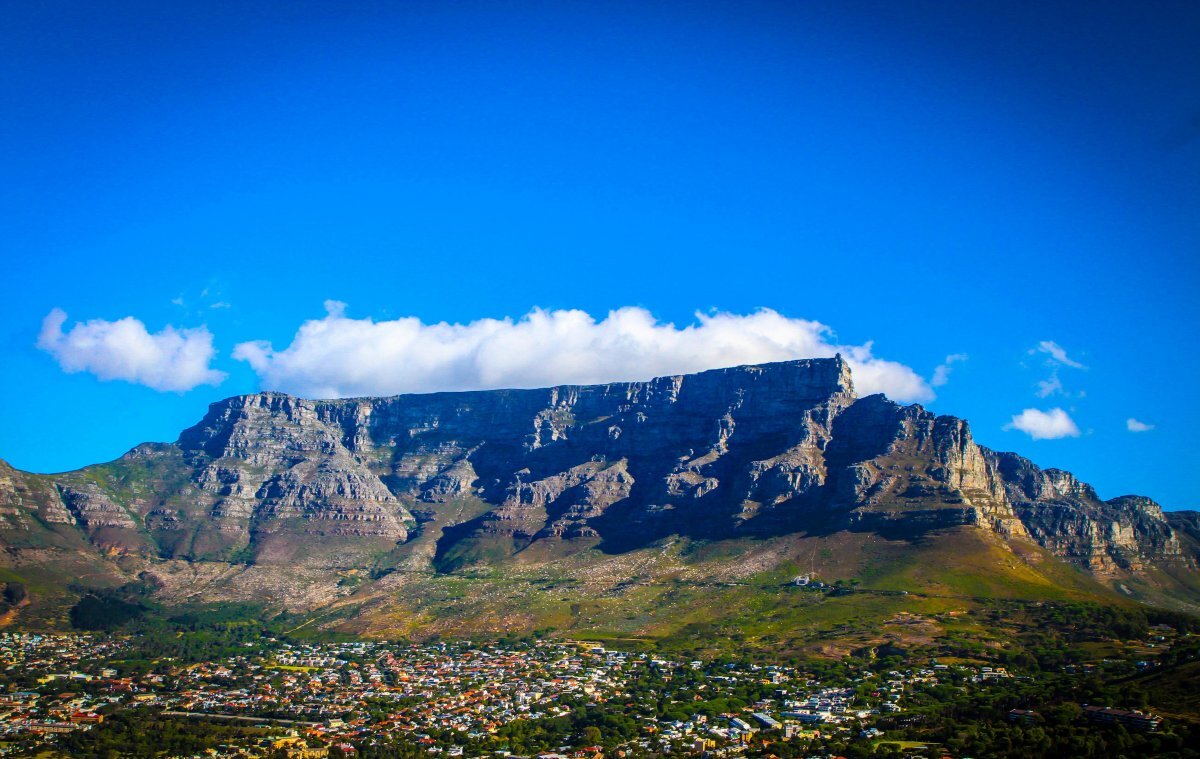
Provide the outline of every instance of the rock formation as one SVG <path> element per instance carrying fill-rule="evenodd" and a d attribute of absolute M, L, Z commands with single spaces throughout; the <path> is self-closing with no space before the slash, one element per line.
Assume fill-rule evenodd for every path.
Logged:
<path fill-rule="evenodd" d="M 1195 565 L 1157 503 L 1134 495 L 1101 501 L 1091 487 L 1060 470 L 1042 469 L 1015 454 L 993 452 L 976 444 L 966 421 L 872 396 L 857 399 L 848 365 L 839 357 L 739 367 L 630 383 L 335 400 L 309 400 L 271 392 L 225 399 L 173 444 L 142 444 L 117 461 L 54 477 L 26 474 L 0 463 L 0 539 L 15 564 L 35 533 L 45 545 L 70 539 L 124 556 L 300 566 L 326 570 L 366 569 L 399 555 L 439 510 L 471 498 L 484 504 L 478 515 L 445 527 L 436 544 L 436 566 L 445 569 L 512 556 L 536 543 L 560 552 L 632 550 L 673 534 L 706 539 L 876 530 L 910 538 L 935 529 L 969 525 L 1008 540 L 1033 540 L 1063 559 L 1098 573 L 1140 570 L 1149 565 Z"/>

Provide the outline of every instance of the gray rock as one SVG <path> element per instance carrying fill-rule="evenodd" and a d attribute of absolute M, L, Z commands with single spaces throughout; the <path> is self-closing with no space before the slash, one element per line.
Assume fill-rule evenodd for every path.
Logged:
<path fill-rule="evenodd" d="M 1056 555 L 1095 571 L 1138 570 L 1150 564 L 1195 562 L 1156 503 L 1133 495 L 1101 502 L 1093 489 L 1062 470 L 1042 469 L 1014 454 L 993 452 L 976 444 L 966 421 L 874 396 L 856 398 L 849 366 L 839 357 L 730 368 L 634 383 L 315 401 L 272 392 L 230 398 L 212 405 L 204 418 L 171 445 L 140 445 L 96 478 L 87 471 L 54 477 L 30 476 L 0 465 L 0 540 L 11 542 L 21 524 L 57 522 L 96 543 L 105 540 L 151 556 L 252 560 L 263 563 L 365 568 L 412 539 L 417 510 L 427 522 L 462 499 L 483 499 L 485 513 L 445 527 L 436 554 L 489 562 L 539 543 L 590 546 L 618 552 L 673 535 L 713 538 L 878 529 L 908 535 L 969 524 L 1006 540 L 1033 539 Z"/>

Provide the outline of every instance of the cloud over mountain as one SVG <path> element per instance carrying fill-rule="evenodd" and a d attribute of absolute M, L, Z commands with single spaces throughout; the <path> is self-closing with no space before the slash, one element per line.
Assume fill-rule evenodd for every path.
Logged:
<path fill-rule="evenodd" d="M 161 391 L 186 391 L 202 384 L 220 384 L 226 373 L 209 368 L 214 355 L 213 337 L 206 327 L 179 329 L 169 325 L 155 333 L 150 333 L 139 319 L 127 317 L 113 321 L 97 319 L 77 323 L 67 332 L 62 331 L 68 315 L 56 307 L 43 320 L 37 346 L 54 357 L 62 369 L 69 373 L 87 372 L 102 380 L 120 380 L 143 385 Z"/>
<path fill-rule="evenodd" d="M 417 392 L 600 383 L 635 380 L 729 366 L 814 357 L 830 357 L 839 352 L 850 362 L 860 394 L 883 392 L 897 401 L 921 401 L 933 398 L 931 386 L 910 367 L 874 356 L 871 345 L 838 345 L 829 328 L 819 322 L 786 317 L 768 308 L 744 315 L 730 313 L 696 314 L 696 322 L 682 327 L 658 321 L 649 311 L 636 307 L 621 307 L 599 320 L 580 310 L 534 310 L 519 319 L 481 319 L 464 324 L 426 324 L 414 316 L 385 321 L 349 318 L 342 302 L 326 301 L 326 316 L 303 323 L 286 349 L 277 350 L 267 341 L 244 342 L 235 347 L 234 357 L 250 363 L 265 387 L 313 397 L 343 397 Z"/>
<path fill-rule="evenodd" d="M 1005 430 L 1018 430 L 1024 432 L 1035 440 L 1046 439 L 1057 439 L 1069 437 L 1079 437 L 1080 431 L 1067 412 L 1060 408 L 1054 408 L 1048 411 L 1044 411 L 1033 408 L 1027 408 L 1019 414 L 1013 416 L 1011 422 L 1004 427 Z"/>

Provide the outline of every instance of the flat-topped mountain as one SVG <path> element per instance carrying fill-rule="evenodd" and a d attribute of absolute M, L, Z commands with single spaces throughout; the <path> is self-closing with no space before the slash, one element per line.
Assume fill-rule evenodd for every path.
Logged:
<path fill-rule="evenodd" d="M 1149 498 L 1126 496 L 1105 501 L 1067 471 L 1040 468 L 1018 455 L 991 451 L 974 442 L 967 422 L 875 396 L 857 398 L 849 366 L 840 357 L 738 367 L 631 383 L 312 401 L 278 393 L 261 393 L 222 400 L 173 444 L 142 444 L 114 462 L 60 475 L 33 475 L 0 464 L 0 543 L 11 572 L 52 575 L 54 567 L 87 567 L 98 583 L 150 577 L 163 594 L 253 595 L 291 607 L 316 608 L 343 594 L 328 587 L 333 581 L 382 603 L 394 572 L 436 575 L 506 571 L 506 567 L 605 565 L 682 541 L 691 546 L 725 543 L 751 546 L 858 535 L 913 546 L 941 533 L 963 530 L 1019 556 L 1027 545 L 1106 580 L 1195 574 L 1194 536 L 1174 528 Z M 796 560 L 796 550 L 761 565 L 760 569 Z"/>

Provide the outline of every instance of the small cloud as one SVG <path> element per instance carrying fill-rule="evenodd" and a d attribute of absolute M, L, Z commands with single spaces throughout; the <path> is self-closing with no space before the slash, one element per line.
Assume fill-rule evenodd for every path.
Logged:
<path fill-rule="evenodd" d="M 1064 348 L 1052 340 L 1042 340 L 1036 347 L 1029 350 L 1029 355 L 1034 356 L 1041 354 L 1046 355 L 1045 364 L 1050 369 L 1050 376 L 1036 383 L 1036 395 L 1040 398 L 1046 398 L 1057 394 L 1072 398 L 1072 394 L 1067 392 L 1059 375 L 1059 369 L 1064 366 L 1075 369 L 1086 370 L 1086 366 L 1069 356 Z M 1073 397 L 1083 397 L 1083 393 L 1078 393 Z"/>
<path fill-rule="evenodd" d="M 1155 429 L 1155 425 L 1143 422 L 1131 417 L 1127 419 L 1126 424 L 1127 430 L 1134 433 L 1148 432 L 1149 431 Z"/>
<path fill-rule="evenodd" d="M 56 307 L 43 320 L 37 347 L 54 357 L 62 369 L 68 373 L 87 372 L 102 380 L 121 380 L 163 391 L 183 392 L 202 384 L 218 384 L 226 377 L 226 373 L 209 368 L 215 354 L 212 335 L 205 326 L 182 330 L 169 325 L 157 333 L 150 333 L 142 322 L 132 317 L 111 321 L 97 319 L 75 324 L 67 333 L 62 330 L 68 315 Z"/>
<path fill-rule="evenodd" d="M 1031 436 L 1034 440 L 1049 439 L 1056 439 L 1080 436 L 1080 430 L 1067 412 L 1060 408 L 1054 408 L 1048 411 L 1030 408 L 1024 410 L 1019 414 L 1013 416 L 1010 423 L 1004 426 L 1005 430 L 1019 430 Z"/>
<path fill-rule="evenodd" d="M 183 292 L 171 300 L 172 304 L 183 309 L 189 316 L 202 317 L 208 310 L 219 310 L 232 309 L 233 303 L 225 297 L 224 289 L 217 284 L 210 284 L 197 291 L 191 290 Z"/>
<path fill-rule="evenodd" d="M 1039 352 L 1049 355 L 1052 362 L 1073 368 L 1080 369 L 1086 369 L 1086 366 L 1068 356 L 1064 348 L 1053 341 L 1045 340 L 1040 342 L 1036 348 L 1030 351 L 1031 354 Z"/>
<path fill-rule="evenodd" d="M 940 387 L 947 384 L 954 363 L 966 361 L 968 359 L 968 355 L 964 353 L 955 353 L 947 356 L 942 364 L 936 367 L 930 382 L 933 387 Z"/>
<path fill-rule="evenodd" d="M 1037 382 L 1037 389 L 1036 393 L 1038 397 L 1045 398 L 1058 393 L 1063 393 L 1063 386 L 1056 370 L 1048 379 Z"/>

